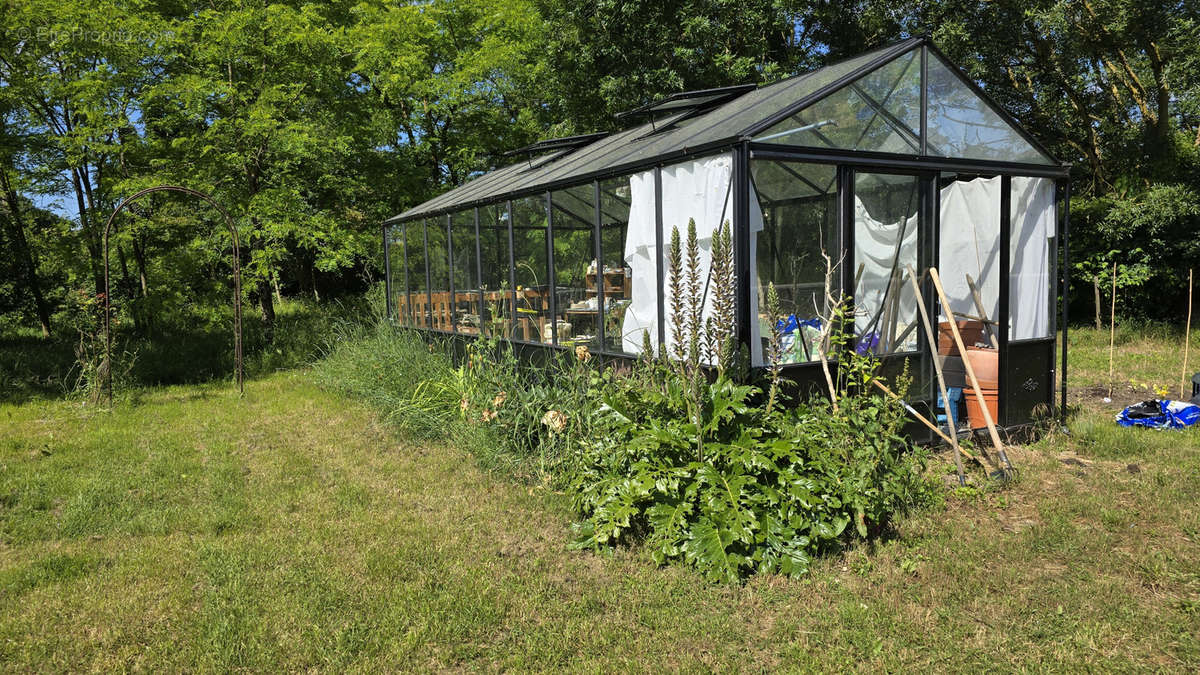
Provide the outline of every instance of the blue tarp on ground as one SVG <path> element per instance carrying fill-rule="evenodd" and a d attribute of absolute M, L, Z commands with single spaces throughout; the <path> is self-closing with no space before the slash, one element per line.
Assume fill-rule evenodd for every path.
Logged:
<path fill-rule="evenodd" d="M 1127 427 L 1140 426 L 1158 429 L 1181 429 L 1195 424 L 1200 418 L 1200 406 L 1195 405 L 1188 402 L 1165 400 L 1150 400 L 1126 408 L 1116 416 L 1116 420 L 1119 425 Z"/>

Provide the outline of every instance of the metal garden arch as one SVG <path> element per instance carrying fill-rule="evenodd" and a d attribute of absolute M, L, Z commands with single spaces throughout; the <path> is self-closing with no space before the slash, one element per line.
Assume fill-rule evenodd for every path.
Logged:
<path fill-rule="evenodd" d="M 174 192 L 186 194 L 203 200 L 220 212 L 232 238 L 232 257 L 234 288 L 234 350 L 236 374 L 236 381 L 240 396 L 244 391 L 240 263 L 240 250 L 238 234 L 227 211 L 208 194 L 189 188 L 173 185 L 160 185 L 141 190 L 121 201 L 107 221 L 103 235 L 104 275 L 105 292 L 104 301 L 105 359 L 106 367 L 105 375 L 109 404 L 111 408 L 113 391 L 112 378 L 111 349 L 112 345 L 109 255 L 109 239 L 116 216 L 129 204 L 143 196 L 157 192 Z"/>

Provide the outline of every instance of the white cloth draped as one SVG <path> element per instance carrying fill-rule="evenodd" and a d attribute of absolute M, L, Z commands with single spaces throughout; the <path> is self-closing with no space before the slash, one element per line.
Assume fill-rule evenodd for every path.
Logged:
<path fill-rule="evenodd" d="M 1013 177 L 1012 182 L 1010 249 L 1010 288 L 1011 340 L 1043 338 L 1050 336 L 1052 242 L 1056 235 L 1055 189 L 1053 180 L 1044 178 Z"/>
<path fill-rule="evenodd" d="M 941 190 L 940 207 L 939 273 L 953 311 L 975 316 L 979 314 L 965 276 L 969 274 L 979 291 L 984 309 L 989 319 L 998 322 L 999 306 L 999 287 L 1000 203 L 1001 177 L 952 182 Z"/>
<path fill-rule="evenodd" d="M 626 353 L 637 354 L 642 351 L 643 332 L 649 331 L 652 342 L 656 342 L 657 304 L 659 300 L 656 279 L 656 212 L 653 170 L 630 175 L 630 194 L 631 204 L 624 248 L 624 263 L 631 271 L 630 282 L 630 303 L 625 312 L 622 327 L 622 339 L 623 349 Z"/>
<path fill-rule="evenodd" d="M 893 223 L 884 223 L 874 219 L 861 201 L 855 197 L 854 274 L 859 277 L 858 287 L 853 293 L 857 311 L 855 319 L 856 333 L 863 337 L 867 331 L 881 333 L 887 316 L 873 321 L 880 311 L 886 311 L 884 304 L 894 265 L 905 275 L 899 281 L 899 303 L 894 324 L 896 336 L 916 320 L 916 299 L 904 269 L 908 264 L 916 268 L 918 237 L 918 216 L 915 198 L 911 214 Z M 906 340 L 914 340 L 915 333 L 910 332 Z M 862 264 L 862 274 L 858 276 L 858 266 Z"/>
<path fill-rule="evenodd" d="M 706 288 L 702 315 L 704 320 L 712 315 L 712 300 L 716 290 L 708 287 L 713 235 L 721 223 L 732 220 L 732 195 L 730 189 L 732 173 L 732 156 L 724 154 L 676 164 L 662 169 L 663 252 L 656 251 L 653 187 L 653 172 L 647 172 L 631 177 L 631 196 L 633 200 L 625 250 L 626 260 L 632 271 L 631 306 L 625 316 L 622 330 L 624 351 L 635 354 L 641 352 L 643 331 L 649 331 L 653 342 L 657 342 L 656 326 L 658 294 L 656 285 L 657 265 L 655 255 L 662 255 L 664 271 L 669 267 L 666 258 L 672 229 L 677 227 L 685 243 L 689 219 L 695 219 L 699 249 L 699 271 Z M 668 305 L 664 310 L 668 354 L 673 347 L 672 332 L 673 324 Z M 649 206 L 645 215 L 638 213 L 639 195 Z"/>

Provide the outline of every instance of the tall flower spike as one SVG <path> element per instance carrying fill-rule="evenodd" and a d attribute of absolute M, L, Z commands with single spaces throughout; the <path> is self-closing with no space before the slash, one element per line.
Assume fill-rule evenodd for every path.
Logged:
<path fill-rule="evenodd" d="M 766 306 L 770 331 L 770 335 L 767 347 L 767 361 L 771 377 L 767 401 L 766 412 L 771 412 L 774 407 L 777 395 L 782 362 L 782 331 L 779 326 L 782 316 L 779 297 L 773 282 L 768 284 L 766 296 Z"/>
<path fill-rule="evenodd" d="M 670 296 L 673 347 L 672 352 L 677 361 L 683 361 L 685 354 L 684 324 L 686 320 L 684 313 L 684 301 L 682 283 L 682 255 L 679 228 L 673 226 L 668 254 L 668 280 Z"/>
<path fill-rule="evenodd" d="M 711 274 L 713 291 L 713 315 L 715 319 L 710 330 L 709 342 L 714 345 L 713 356 L 720 372 L 724 372 L 732 363 L 735 345 L 734 340 L 736 329 L 736 290 L 737 282 L 734 266 L 735 262 L 729 222 L 725 221 L 713 234 L 713 241 Z"/>
<path fill-rule="evenodd" d="M 710 256 L 709 287 L 714 293 L 713 313 L 705 319 L 705 356 L 708 363 L 717 362 L 719 368 L 719 361 L 718 357 L 722 341 L 719 324 L 716 318 L 716 310 L 719 310 L 719 297 L 721 293 L 721 285 L 723 281 L 721 276 L 720 261 L 722 256 L 721 249 L 722 244 L 716 229 L 713 233 Z"/>
<path fill-rule="evenodd" d="M 700 275 L 700 249 L 698 240 L 695 220 L 689 218 L 686 249 L 687 309 L 688 318 L 685 330 L 688 346 L 689 360 L 694 362 L 693 367 L 699 364 L 700 342 L 702 333 L 703 291 Z"/>

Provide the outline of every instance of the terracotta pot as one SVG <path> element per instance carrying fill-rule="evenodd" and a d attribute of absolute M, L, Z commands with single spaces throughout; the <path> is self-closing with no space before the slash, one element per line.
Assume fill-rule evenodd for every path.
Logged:
<path fill-rule="evenodd" d="M 981 388 L 984 380 L 994 382 L 998 380 L 998 350 L 990 349 L 967 348 L 967 358 L 970 362 L 974 373 L 977 379 L 981 380 Z"/>
<path fill-rule="evenodd" d="M 982 341 L 984 337 L 984 324 L 978 321 L 961 319 L 956 322 L 964 345 L 969 348 L 976 343 Z M 938 354 L 945 356 L 958 356 L 959 352 L 955 343 L 949 321 L 944 321 L 938 323 Z"/>
<path fill-rule="evenodd" d="M 969 388 L 964 393 L 969 423 L 972 429 L 986 428 L 987 424 L 977 398 L 973 389 Z M 985 388 L 981 382 L 981 391 L 986 405 L 993 422 L 996 422 L 998 413 L 998 390 L 994 388 Z"/>

